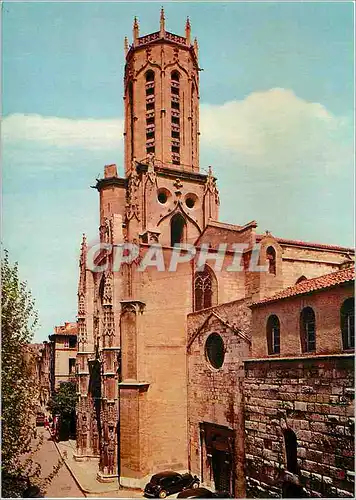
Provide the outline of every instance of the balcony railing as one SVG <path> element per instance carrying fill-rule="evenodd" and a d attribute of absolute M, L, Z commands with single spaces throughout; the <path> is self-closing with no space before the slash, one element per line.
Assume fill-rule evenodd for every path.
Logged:
<path fill-rule="evenodd" d="M 154 32 L 156 33 L 149 34 L 145 36 L 138 38 L 138 45 L 143 45 L 147 43 L 151 42 L 160 38 L 160 33 L 158 32 Z"/>
<path fill-rule="evenodd" d="M 146 133 L 153 133 L 155 130 L 155 125 L 153 124 L 149 124 L 147 125 L 146 126 Z"/>
<path fill-rule="evenodd" d="M 174 42 L 181 44 L 186 45 L 186 38 L 179 36 L 169 32 L 165 32 L 165 38 Z"/>

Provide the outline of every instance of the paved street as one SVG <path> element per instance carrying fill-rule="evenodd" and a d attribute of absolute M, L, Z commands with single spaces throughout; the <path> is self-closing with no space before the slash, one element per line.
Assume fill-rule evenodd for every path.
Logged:
<path fill-rule="evenodd" d="M 65 464 L 63 464 L 59 472 L 52 482 L 49 486 L 46 495 L 49 498 L 64 498 L 69 497 L 82 498 L 85 496 L 78 487 L 76 483 L 67 468 Z M 43 428 L 37 427 L 38 435 L 43 434 L 44 438 L 43 445 L 34 458 L 41 464 L 42 470 L 42 476 L 45 477 L 49 475 L 56 464 L 57 464 L 60 457 L 53 441 L 49 439 L 49 433 Z"/>
<path fill-rule="evenodd" d="M 65 464 L 63 464 L 59 472 L 55 477 L 49 486 L 46 493 L 46 498 L 81 498 L 85 497 L 94 498 L 132 498 L 143 497 L 142 493 L 135 490 L 126 490 L 96 493 L 88 493 L 84 494 L 80 489 Z M 48 431 L 41 427 L 37 427 L 38 437 L 42 434 L 44 439 L 42 447 L 34 457 L 34 460 L 40 463 L 42 470 L 42 477 L 48 476 L 60 458 L 56 445 L 49 437 Z M 168 496 L 171 499 L 175 499 L 177 494 Z M 90 467 L 88 467 L 88 473 L 91 474 Z"/>

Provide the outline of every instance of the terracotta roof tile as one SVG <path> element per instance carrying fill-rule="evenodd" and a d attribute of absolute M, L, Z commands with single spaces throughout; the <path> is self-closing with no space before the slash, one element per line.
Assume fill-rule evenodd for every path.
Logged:
<path fill-rule="evenodd" d="M 75 322 L 67 322 L 63 325 L 57 326 L 56 325 L 54 334 L 57 335 L 77 335 L 77 323 Z"/>
<path fill-rule="evenodd" d="M 275 238 L 280 244 L 296 246 L 302 246 L 310 248 L 318 248 L 327 250 L 331 250 L 342 251 L 348 253 L 354 254 L 355 251 L 354 248 L 321 243 L 313 242 L 307 242 L 299 240 L 295 240 L 276 237 Z M 256 240 L 257 242 L 266 237 L 266 235 L 256 234 Z"/>
<path fill-rule="evenodd" d="M 274 295 L 263 299 L 252 304 L 251 306 L 255 306 L 295 296 L 304 294 L 331 287 L 354 280 L 355 274 L 355 269 L 352 267 L 315 278 L 304 280 L 297 284 L 280 291 Z"/>

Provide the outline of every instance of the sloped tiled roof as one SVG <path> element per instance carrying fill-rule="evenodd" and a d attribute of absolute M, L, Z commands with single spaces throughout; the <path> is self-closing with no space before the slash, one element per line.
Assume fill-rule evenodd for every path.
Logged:
<path fill-rule="evenodd" d="M 355 269 L 352 267 L 315 278 L 304 280 L 297 284 L 280 291 L 274 295 L 263 299 L 252 304 L 252 307 L 299 295 L 310 293 L 319 290 L 331 287 L 354 280 L 355 274 Z"/>
<path fill-rule="evenodd" d="M 67 322 L 63 325 L 57 326 L 56 325 L 54 334 L 59 335 L 77 335 L 77 323 L 75 322 Z"/>
<path fill-rule="evenodd" d="M 354 248 L 334 245 L 314 242 L 309 242 L 298 240 L 287 239 L 283 238 L 275 237 L 278 243 L 282 245 L 301 246 L 309 248 L 313 248 L 327 250 L 342 251 L 342 252 L 354 254 Z M 256 241 L 262 240 L 267 235 L 256 234 Z"/>

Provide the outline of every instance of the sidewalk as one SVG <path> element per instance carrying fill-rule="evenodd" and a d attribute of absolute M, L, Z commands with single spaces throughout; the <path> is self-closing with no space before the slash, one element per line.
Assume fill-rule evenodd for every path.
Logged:
<path fill-rule="evenodd" d="M 128 489 L 120 489 L 117 481 L 110 483 L 102 483 L 97 480 L 98 465 L 97 461 L 93 460 L 78 462 L 73 458 L 76 448 L 76 444 L 74 440 L 69 440 L 67 441 L 55 442 L 58 451 L 79 487 L 83 492 L 89 494 L 90 497 L 105 495 L 105 497 L 118 498 L 138 498 L 144 496 L 140 490 Z"/>

